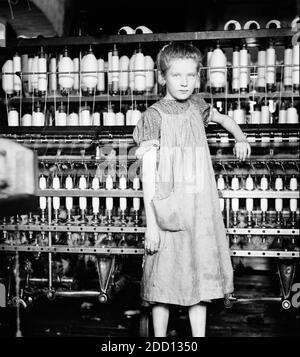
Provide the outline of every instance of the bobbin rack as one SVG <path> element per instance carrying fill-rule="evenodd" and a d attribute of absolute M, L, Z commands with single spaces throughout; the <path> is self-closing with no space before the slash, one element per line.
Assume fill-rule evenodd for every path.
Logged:
<path fill-rule="evenodd" d="M 35 211 L 1 219 L 0 226 L 0 279 L 5 288 L 7 305 L 21 304 L 25 307 L 42 294 L 51 299 L 58 297 L 97 297 L 101 303 L 108 301 L 130 281 L 139 284 L 144 251 L 143 239 L 146 223 L 142 200 L 143 196 L 140 163 L 135 156 L 136 145 L 132 137 L 134 126 L 144 110 L 162 96 L 153 60 L 161 47 L 171 41 L 190 41 L 198 47 L 204 55 L 201 81 L 196 90 L 221 112 L 233 116 L 247 136 L 252 148 L 252 157 L 244 162 L 238 161 L 233 154 L 234 139 L 226 132 L 214 124 L 209 124 L 206 130 L 225 224 L 234 267 L 244 266 L 252 269 L 277 270 L 281 291 L 280 296 L 269 296 L 264 299 L 279 301 L 285 310 L 291 307 L 291 291 L 300 256 L 299 229 L 299 142 L 300 138 L 299 109 L 299 67 L 291 51 L 299 45 L 293 41 L 295 33 L 291 28 L 273 29 L 194 32 L 88 37 L 21 39 L 0 50 L 3 81 L 9 79 L 2 87 L 0 138 L 8 138 L 34 150 L 37 156 L 39 171 L 37 193 L 39 200 Z M 218 62 L 214 68 L 208 57 L 214 53 L 210 48 L 221 49 L 226 58 L 225 67 Z M 246 73 L 244 88 L 233 85 L 234 72 Z M 126 68 L 122 70 L 128 76 L 121 90 L 121 54 L 127 57 Z M 246 62 L 234 63 L 233 52 L 246 50 Z M 229 307 L 236 301 L 252 300 L 257 297 L 238 297 L 238 293 L 225 301 Z M 86 271 L 91 265 L 95 272 L 82 281 L 78 272 Z M 57 64 L 64 58 L 73 63 L 73 68 Z M 130 59 L 136 54 L 146 62 L 144 66 Z M 258 88 L 257 83 L 262 79 L 260 70 L 264 69 L 265 81 Z M 264 49 L 267 59 L 264 64 L 258 63 Z M 95 58 L 97 67 L 88 68 Z M 214 82 L 215 76 L 221 76 L 224 80 Z M 89 88 L 89 73 L 93 78 Z M 83 61 L 87 67 L 82 71 Z M 57 61 L 50 67 L 53 58 Z"/>

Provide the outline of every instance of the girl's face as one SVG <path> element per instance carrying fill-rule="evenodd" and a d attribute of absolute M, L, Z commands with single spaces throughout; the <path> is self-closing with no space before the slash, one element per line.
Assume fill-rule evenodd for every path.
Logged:
<path fill-rule="evenodd" d="M 197 71 L 197 64 L 195 60 L 190 58 L 186 58 L 182 59 L 175 59 L 171 60 L 170 65 L 163 78 L 163 82 L 166 86 L 166 94 L 165 99 L 169 99 L 184 100 L 188 99 L 193 93 L 199 75 Z"/>

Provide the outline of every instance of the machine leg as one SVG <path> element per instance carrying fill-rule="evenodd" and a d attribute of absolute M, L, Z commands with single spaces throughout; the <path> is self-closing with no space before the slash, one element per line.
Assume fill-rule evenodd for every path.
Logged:
<path fill-rule="evenodd" d="M 4 284 L 0 283 L 0 307 L 6 307 L 6 289 Z"/>
<path fill-rule="evenodd" d="M 277 263 L 278 265 L 278 271 L 281 289 L 283 298 L 282 303 L 282 308 L 287 310 L 291 307 L 291 303 L 289 299 L 290 295 L 291 288 L 293 283 L 296 267 L 296 260 L 294 259 L 279 259 Z"/>

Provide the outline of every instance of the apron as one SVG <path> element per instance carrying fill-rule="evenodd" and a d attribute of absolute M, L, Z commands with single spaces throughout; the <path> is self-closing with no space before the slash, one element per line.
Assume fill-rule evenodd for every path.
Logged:
<path fill-rule="evenodd" d="M 178 114 L 166 114 L 154 103 L 153 107 L 161 114 L 161 132 L 159 158 L 156 180 L 156 193 L 167 195 L 173 187 L 180 206 L 182 216 L 186 230 L 177 232 L 160 231 L 160 244 L 158 252 L 152 255 L 145 255 L 141 288 L 141 298 L 146 301 L 189 306 L 196 304 L 202 301 L 221 298 L 226 294 L 233 292 L 233 271 L 231 263 L 229 247 L 219 203 L 214 173 L 202 118 L 198 108 L 189 101 L 189 107 L 186 112 Z"/>

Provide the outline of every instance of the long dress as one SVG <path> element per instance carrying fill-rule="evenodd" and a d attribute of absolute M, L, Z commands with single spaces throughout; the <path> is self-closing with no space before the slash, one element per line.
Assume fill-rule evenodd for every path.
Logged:
<path fill-rule="evenodd" d="M 148 109 L 151 114 L 155 112 L 156 122 L 160 123 L 160 127 L 152 129 L 153 133 L 160 136 L 160 152 L 156 184 L 156 190 L 160 193 L 168 194 L 174 184 L 174 191 L 178 200 L 186 229 L 178 232 L 160 231 L 160 244 L 158 252 L 152 255 L 146 254 L 144 259 L 143 274 L 141 285 L 141 298 L 148 302 L 164 303 L 189 306 L 208 300 L 222 298 L 233 291 L 233 273 L 229 250 L 229 246 L 223 222 L 212 164 L 204 126 L 208 114 L 206 102 L 202 98 L 197 102 L 190 99 L 183 103 L 163 99 Z M 143 118 L 135 129 L 134 138 L 138 141 L 156 138 L 150 133 L 147 138 L 144 132 L 146 124 Z M 175 108 L 182 105 L 184 110 L 169 111 L 175 103 Z M 169 149 L 162 151 L 163 147 Z"/>

